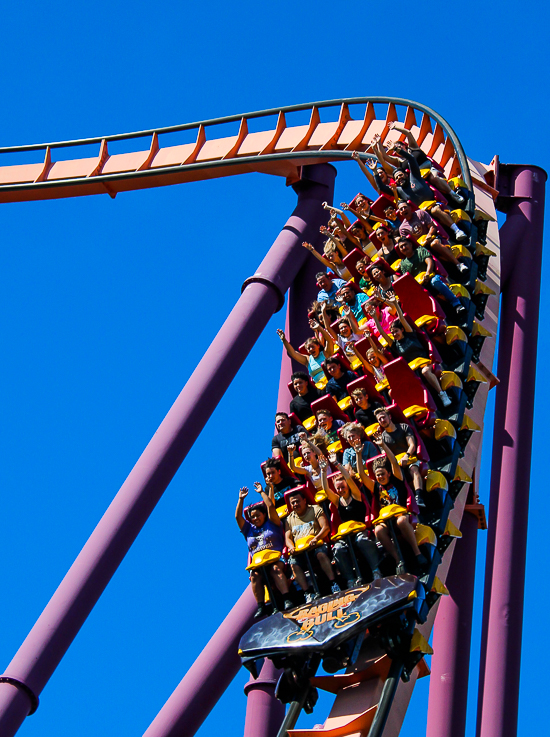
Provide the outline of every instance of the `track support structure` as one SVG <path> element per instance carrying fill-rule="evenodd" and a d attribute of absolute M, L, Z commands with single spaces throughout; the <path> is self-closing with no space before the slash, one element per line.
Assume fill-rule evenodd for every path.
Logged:
<path fill-rule="evenodd" d="M 498 363 L 499 388 L 497 387 L 489 516 L 478 712 L 478 737 L 516 737 L 517 730 L 528 512 L 537 348 L 546 172 L 539 167 L 528 165 L 499 165 L 496 186 L 500 192 L 496 207 L 508 215 L 500 231 L 502 266 L 502 292 Z"/>
<path fill-rule="evenodd" d="M 296 208 L 254 275 L 245 282 L 242 295 L 199 364 L 38 620 L 0 679 L 0 734 L 4 737 L 13 737 L 27 716 L 36 705 L 38 697 L 120 564 L 272 315 L 284 305 L 284 296 L 306 259 L 307 254 L 301 243 L 305 240 L 314 241 L 327 217 L 322 203 L 332 196 L 336 170 L 326 163 L 303 168 L 301 179 L 296 185 L 298 200 Z M 185 715 L 185 709 L 179 701 L 173 708 Z M 249 613 L 243 612 L 242 625 L 247 623 Z"/>

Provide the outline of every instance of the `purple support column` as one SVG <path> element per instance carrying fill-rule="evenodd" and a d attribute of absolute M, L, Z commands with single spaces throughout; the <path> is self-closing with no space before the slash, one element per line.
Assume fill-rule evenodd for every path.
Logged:
<path fill-rule="evenodd" d="M 454 552 L 446 583 L 450 595 L 441 598 L 435 624 L 433 642 L 434 655 L 431 660 L 431 674 L 426 737 L 465 737 L 470 650 L 474 590 L 478 519 L 473 515 L 465 511 L 461 526 L 462 537 L 455 542 L 456 548 Z"/>
<path fill-rule="evenodd" d="M 501 166 L 500 195 L 508 218 L 501 231 L 503 289 L 500 320 L 498 374 L 500 383 L 497 389 L 490 503 L 487 575 L 491 577 L 485 589 L 484 616 L 486 631 L 482 645 L 478 723 L 480 737 L 515 737 L 517 729 L 528 505 L 532 438 L 530 430 L 533 422 L 543 220 L 546 173 L 537 166 Z"/>
<path fill-rule="evenodd" d="M 244 690 L 247 697 L 247 707 L 244 737 L 276 737 L 285 714 L 285 708 L 275 697 L 275 687 L 282 671 L 274 667 L 271 661 L 266 660 L 256 681 L 251 677 Z M 291 344 L 297 348 L 312 332 L 308 325 L 307 308 L 316 297 L 318 290 L 314 276 L 320 269 L 320 263 L 306 251 L 307 257 L 305 262 L 290 288 L 285 326 L 285 333 Z M 293 369 L 293 362 L 283 348 L 277 410 L 288 411 L 291 396 L 287 386 L 292 370 L 303 368 L 296 364 Z M 326 201 L 331 205 L 333 200 L 333 187 L 327 192 Z M 318 232 L 317 237 L 310 241 L 314 246 L 320 240 Z M 326 210 L 323 225 L 328 222 L 329 214 Z"/>
<path fill-rule="evenodd" d="M 266 659 L 257 680 L 250 679 L 244 689 L 248 699 L 244 733 L 244 737 L 276 737 L 285 715 L 285 706 L 275 698 L 275 687 L 282 671 L 276 668 L 270 660 Z"/>
<path fill-rule="evenodd" d="M 310 184 L 299 191 L 297 207 L 260 266 L 256 274 L 245 282 L 242 295 L 211 345 L 62 582 L 0 680 L 0 734 L 4 737 L 12 737 L 28 714 L 36 708 L 38 697 L 121 562 L 273 313 L 282 306 L 285 293 L 305 261 L 306 253 L 300 243 L 314 237 L 325 216 L 321 203 L 327 198 L 327 189 L 333 185 L 336 172 L 329 164 L 304 167 L 304 177 Z M 220 671 L 219 676 L 228 685 L 231 679 Z"/>
<path fill-rule="evenodd" d="M 247 588 L 158 714 L 145 733 L 143 737 L 192 737 L 199 728 L 238 671 L 241 665 L 237 652 L 240 638 L 252 623 L 257 606 L 250 587 Z"/>

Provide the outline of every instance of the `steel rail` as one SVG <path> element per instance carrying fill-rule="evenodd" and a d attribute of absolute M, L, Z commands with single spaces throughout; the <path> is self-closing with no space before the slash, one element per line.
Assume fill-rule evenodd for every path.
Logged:
<path fill-rule="evenodd" d="M 208 127 L 264 117 L 308 110 L 314 108 L 320 109 L 345 105 L 377 104 L 398 105 L 412 108 L 427 115 L 438 123 L 452 142 L 458 157 L 463 178 L 469 190 L 473 189 L 466 155 L 457 134 L 447 121 L 433 109 L 425 105 L 405 98 L 373 96 L 366 97 L 342 98 L 287 106 L 189 123 L 161 128 L 156 128 L 124 134 L 118 134 L 65 141 L 18 146 L 0 147 L 0 154 L 14 153 L 81 146 L 113 141 L 128 140 L 195 129 L 201 126 Z M 255 161 L 269 161 L 271 155 L 259 155 L 252 157 Z M 296 153 L 278 154 L 276 158 L 296 158 Z M 334 151 L 298 152 L 305 153 L 327 154 L 346 153 Z M 236 160 L 242 163 L 248 156 L 241 159 L 230 159 L 234 164 Z M 34 187 L 43 186 L 45 182 L 33 184 Z M 117 179 L 119 175 L 112 175 L 110 181 Z M 103 181 L 99 177 L 93 177 L 93 181 Z M 66 185 L 71 180 L 63 180 Z M 171 171 L 181 170 L 174 167 Z M 195 165 L 186 165 L 184 169 Z M 219 166 L 222 162 L 215 162 Z M 4 185 L 0 189 L 5 189 Z"/>

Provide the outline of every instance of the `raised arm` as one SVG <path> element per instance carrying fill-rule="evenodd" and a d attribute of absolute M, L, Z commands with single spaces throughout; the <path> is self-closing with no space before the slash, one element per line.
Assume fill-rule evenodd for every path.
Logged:
<path fill-rule="evenodd" d="M 295 350 L 288 341 L 282 329 L 277 329 L 277 333 L 283 344 L 286 350 L 288 355 L 293 359 L 305 366 L 308 364 L 308 360 L 306 356 Z"/>
<path fill-rule="evenodd" d="M 405 330 L 405 331 L 410 333 L 415 332 L 411 326 L 405 317 L 405 316 L 397 299 L 391 299 L 393 300 L 388 300 L 395 308 L 399 319 Z"/>
<path fill-rule="evenodd" d="M 329 483 L 328 485 L 327 470 L 328 464 L 326 458 L 323 456 L 319 456 L 319 465 L 321 469 L 321 482 L 323 491 L 325 492 L 330 502 L 337 508 L 339 504 L 339 498 L 337 494 L 331 489 Z"/>
<path fill-rule="evenodd" d="M 319 261 L 327 268 L 333 270 L 333 265 L 327 259 L 315 250 L 312 244 L 303 241 L 303 246 Z M 327 233 L 326 235 L 332 238 L 332 236 Z"/>
<path fill-rule="evenodd" d="M 357 334 L 364 332 L 365 328 L 361 328 L 358 323 L 356 318 L 349 305 L 343 305 L 342 309 L 342 313 L 349 321 L 353 332 Z"/>
<path fill-rule="evenodd" d="M 352 476 L 346 468 L 341 464 L 337 462 L 336 454 L 332 453 L 329 456 L 330 462 L 341 472 L 344 477 L 349 488 L 353 498 L 357 500 L 361 500 L 361 494 L 360 490 Z M 361 451 L 357 453 L 356 449 L 356 454 L 358 457 Z M 359 443 L 359 447 L 362 448 L 362 447 Z"/>
<path fill-rule="evenodd" d="M 245 520 L 243 514 L 243 510 L 244 500 L 248 494 L 248 487 L 242 487 L 239 492 L 238 502 L 235 513 L 235 518 L 240 530 L 245 526 Z"/>
<path fill-rule="evenodd" d="M 369 314 L 373 319 L 375 323 L 377 329 L 381 336 L 384 338 L 388 345 L 392 345 L 393 339 L 387 334 L 383 328 L 380 323 L 379 318 L 374 307 L 369 307 L 371 308 L 367 308 Z"/>
<path fill-rule="evenodd" d="M 361 170 L 366 177 L 373 188 L 376 192 L 380 193 L 380 190 L 376 181 L 373 175 L 369 169 L 362 160 L 358 151 L 352 152 L 352 157 L 358 164 Z"/>
<path fill-rule="evenodd" d="M 362 444 L 359 442 L 353 449 L 355 450 L 356 454 L 357 472 L 361 480 L 366 487 L 372 492 L 374 488 L 374 482 L 366 472 L 363 461 L 362 456 Z"/>
<path fill-rule="evenodd" d="M 325 341 L 324 350 L 326 357 L 332 356 L 334 349 L 334 341 L 331 332 L 321 325 L 317 321 L 313 321 L 316 327 L 314 329 L 319 331 Z"/>
<path fill-rule="evenodd" d="M 408 140 L 409 146 L 415 149 L 419 149 L 420 147 L 412 132 L 399 123 L 395 121 L 390 124 L 390 128 L 404 134 Z"/>
<path fill-rule="evenodd" d="M 403 472 L 395 456 L 391 450 L 384 441 L 379 438 L 375 437 L 374 441 L 379 448 L 384 451 L 385 454 L 390 463 L 392 470 L 393 475 L 399 480 L 403 480 Z"/>
<path fill-rule="evenodd" d="M 295 444 L 290 444 L 287 446 L 288 456 L 288 465 L 291 471 L 298 474 L 303 475 L 308 475 L 307 471 L 302 467 L 296 466 L 294 459 L 294 452 L 296 448 Z"/>
<path fill-rule="evenodd" d="M 254 482 L 254 486 L 255 490 L 259 493 L 266 507 L 268 514 L 269 519 L 274 525 L 281 526 L 282 522 L 277 512 L 274 504 L 271 499 L 269 495 L 264 491 L 260 482 Z"/>

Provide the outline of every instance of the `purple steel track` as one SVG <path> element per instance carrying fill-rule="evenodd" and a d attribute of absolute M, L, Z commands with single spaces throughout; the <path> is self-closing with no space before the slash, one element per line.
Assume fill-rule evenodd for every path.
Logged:
<path fill-rule="evenodd" d="M 456 545 L 446 582 L 450 595 L 441 598 L 435 624 L 433 642 L 434 655 L 431 660 L 431 673 L 426 737 L 465 737 L 470 651 L 478 523 L 477 517 L 465 511 L 461 526 L 462 538 L 456 540 Z"/>
<path fill-rule="evenodd" d="M 331 165 L 322 164 L 303 168 L 303 177 L 296 187 L 298 191 L 297 207 L 261 264 L 256 274 L 245 282 L 242 295 L 199 364 L 38 620 L 9 665 L 0 682 L 0 734 L 4 737 L 12 737 L 36 705 L 38 697 L 123 559 L 273 313 L 282 307 L 284 295 L 306 259 L 307 254 L 301 245 L 303 240 L 313 240 L 318 234 L 319 226 L 326 221 L 326 212 L 320 204 L 332 193 L 336 171 Z M 217 675 L 220 696 L 235 673 L 224 673 L 221 667 Z M 241 623 L 244 632 L 250 611 L 244 606 Z M 221 653 L 219 663 L 225 662 Z"/>
<path fill-rule="evenodd" d="M 501 229 L 502 291 L 499 343 L 498 374 L 501 382 L 497 389 L 493 451 L 484 609 L 484 624 L 478 707 L 478 734 L 482 737 L 515 737 L 517 730 L 528 509 L 537 347 L 543 224 L 546 173 L 537 166 L 501 166 L 498 185 L 502 207 L 507 213 L 507 220 Z"/>

